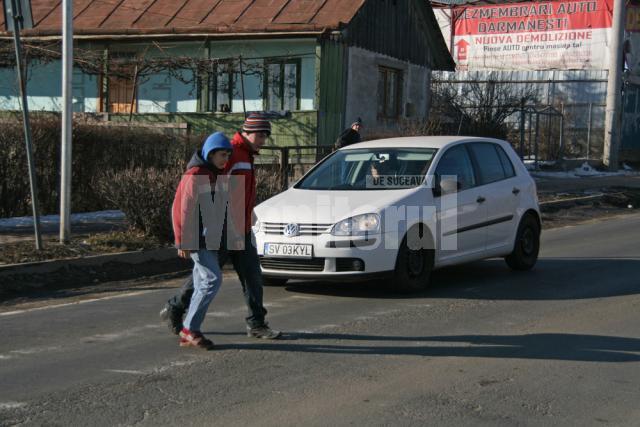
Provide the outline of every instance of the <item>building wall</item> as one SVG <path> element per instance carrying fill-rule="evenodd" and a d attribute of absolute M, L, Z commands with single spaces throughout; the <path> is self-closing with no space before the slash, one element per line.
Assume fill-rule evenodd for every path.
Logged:
<path fill-rule="evenodd" d="M 28 68 L 26 81 L 29 109 L 33 111 L 60 111 L 62 100 L 61 94 L 62 76 L 62 70 L 60 61 L 54 61 L 47 63 L 32 63 Z M 98 80 L 96 76 L 86 75 L 76 68 L 73 77 L 74 112 L 95 112 L 98 104 Z M 0 110 L 21 110 L 20 99 L 16 68 L 0 68 Z"/>
<path fill-rule="evenodd" d="M 255 75 L 256 66 L 262 68 L 265 58 L 278 58 L 293 57 L 300 58 L 301 64 L 300 95 L 300 111 L 316 110 L 316 80 L 315 71 L 316 43 L 315 39 L 284 39 L 282 40 L 257 40 L 235 41 L 214 41 L 210 43 L 210 57 L 221 59 L 242 57 L 246 62 L 250 72 L 244 78 L 246 110 L 251 111 L 264 110 L 263 95 L 263 80 L 261 75 Z M 236 84 L 232 106 L 232 111 L 236 112 L 243 111 L 241 88 Z M 238 82 L 239 73 L 235 77 Z"/>
<path fill-rule="evenodd" d="M 428 68 L 356 47 L 350 47 L 348 53 L 348 69 L 345 120 L 346 126 L 358 117 L 362 118 L 364 125 L 364 136 L 370 135 L 396 127 L 398 121 L 378 118 L 378 91 L 379 75 L 378 71 L 380 66 L 402 70 L 403 77 L 399 119 L 424 120 L 428 114 L 428 98 L 431 72 Z"/>
<path fill-rule="evenodd" d="M 230 136 L 240 129 L 244 121 L 244 113 L 149 113 L 147 114 L 132 114 L 131 119 L 136 122 L 150 123 L 187 123 L 189 133 L 199 135 L 206 135 L 216 131 L 221 131 Z M 267 145 L 288 146 L 316 146 L 317 111 L 307 111 L 305 112 L 294 112 L 288 117 L 278 118 L 271 120 L 272 126 L 272 135 Z M 129 114 L 109 114 L 109 121 L 124 122 L 129 121 Z"/>
<path fill-rule="evenodd" d="M 251 111 L 264 110 L 262 76 L 254 74 L 256 66 L 261 68 L 265 58 L 290 56 L 300 58 L 300 111 L 316 110 L 315 39 L 223 41 L 208 43 L 203 42 L 161 42 L 162 51 L 150 44 L 132 43 L 109 44 L 109 52 L 145 52 L 146 57 L 163 56 L 207 56 L 220 59 L 244 57 L 249 73 L 244 78 L 246 110 Z M 138 86 L 138 113 L 194 113 L 198 111 L 198 89 L 191 71 L 183 71 L 181 80 L 173 77 L 167 72 L 141 77 Z M 47 111 L 61 111 L 61 61 L 53 61 L 46 64 L 33 64 L 29 70 L 28 89 L 30 108 Z M 99 99 L 99 76 L 84 74 L 78 69 L 74 75 L 74 110 L 78 112 L 97 112 Z M 0 70 L 0 110 L 19 110 L 19 95 L 15 81 L 15 69 L 4 69 Z M 236 112 L 243 111 L 242 92 L 239 82 L 234 91 L 232 111 Z M 86 49 L 102 50 L 108 47 L 97 43 L 81 45 Z M 236 82 L 240 81 L 238 72 Z"/>
<path fill-rule="evenodd" d="M 318 62 L 318 90 L 319 94 L 318 109 L 318 145 L 333 145 L 344 126 L 345 116 L 345 108 L 347 65 L 347 57 L 348 49 L 346 45 L 338 41 L 325 39 L 320 41 L 317 49 L 319 53 Z"/>

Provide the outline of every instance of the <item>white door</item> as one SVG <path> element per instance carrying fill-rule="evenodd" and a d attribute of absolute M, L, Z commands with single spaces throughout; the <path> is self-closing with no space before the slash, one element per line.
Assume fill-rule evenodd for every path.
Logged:
<path fill-rule="evenodd" d="M 476 178 L 470 155 L 464 145 L 457 145 L 447 150 L 438 162 L 435 172 L 436 187 L 452 179 L 457 181 L 458 189 L 451 192 L 446 191 L 442 194 L 435 193 L 436 207 L 438 211 L 438 248 L 439 252 L 438 259 L 442 261 L 483 252 L 485 247 L 486 231 L 482 225 L 486 220 L 486 197 L 477 185 Z"/>
<path fill-rule="evenodd" d="M 486 247 L 487 251 L 511 245 L 517 219 L 516 211 L 519 205 L 520 189 L 513 165 L 504 151 L 498 144 L 486 142 L 468 144 L 480 182 L 480 188 L 485 192 L 487 213 L 486 228 Z"/>

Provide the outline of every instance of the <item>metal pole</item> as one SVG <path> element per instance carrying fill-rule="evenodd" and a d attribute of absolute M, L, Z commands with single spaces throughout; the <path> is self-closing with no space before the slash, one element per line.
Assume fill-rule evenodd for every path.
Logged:
<path fill-rule="evenodd" d="M 288 175 L 289 153 L 289 147 L 282 147 L 281 150 L 281 163 L 280 167 L 281 177 L 281 185 L 282 191 L 286 191 L 288 188 Z"/>
<path fill-rule="evenodd" d="M 72 145 L 72 86 L 73 64 L 73 0 L 63 0 L 63 34 L 62 59 L 63 63 L 62 76 L 62 94 L 63 102 L 62 117 L 61 156 L 61 181 L 60 204 L 60 243 L 69 243 L 71 233 L 70 214 L 71 209 Z"/>
<path fill-rule="evenodd" d="M 239 56 L 239 62 L 240 74 L 241 84 L 242 96 L 243 110 L 245 118 L 246 120 L 247 116 L 246 106 L 245 95 L 244 78 L 243 65 L 242 56 Z"/>
<path fill-rule="evenodd" d="M 560 124 L 560 128 L 559 145 L 558 159 L 556 160 L 561 160 L 562 158 L 564 147 L 564 118 L 565 106 L 563 102 L 561 108 Z"/>
<path fill-rule="evenodd" d="M 23 25 L 23 17 L 17 1 L 11 0 L 8 6 L 11 6 L 11 14 L 13 18 L 13 27 L 14 43 L 16 58 L 16 66 L 19 88 L 21 96 L 23 120 L 28 168 L 30 183 L 30 187 L 32 202 L 32 209 L 34 225 L 35 241 L 36 250 L 42 250 L 42 240 L 40 230 L 40 224 L 35 167 L 33 156 L 31 128 L 30 125 L 25 76 L 22 67 L 23 62 L 21 46 L 20 31 Z"/>
<path fill-rule="evenodd" d="M 450 52 L 451 56 L 455 58 L 454 56 L 454 52 L 455 30 L 455 12 L 452 4 L 449 8 L 450 14 L 450 41 L 449 39 L 450 45 Z"/>
<path fill-rule="evenodd" d="M 612 31 L 612 39 L 609 49 L 609 68 L 607 89 L 604 144 L 603 162 L 611 170 L 617 170 L 618 166 L 620 131 L 620 126 L 622 102 L 622 68 L 623 64 L 622 53 L 624 35 L 625 13 L 625 0 L 614 0 L 614 5 Z"/>
<path fill-rule="evenodd" d="M 592 114 L 593 104 L 589 103 L 588 121 L 587 136 L 587 149 L 586 158 L 588 162 L 590 159 L 590 144 L 591 140 L 592 118 Z"/>
<path fill-rule="evenodd" d="M 531 111 L 529 114 L 529 129 L 528 148 L 528 156 L 530 157 L 532 153 L 532 149 L 533 129 L 533 114 Z"/>
<path fill-rule="evenodd" d="M 525 100 L 524 97 L 521 101 L 520 120 L 520 135 L 519 152 L 521 160 L 525 159 L 524 158 L 524 150 L 525 128 Z"/>
<path fill-rule="evenodd" d="M 137 91 L 138 71 L 138 65 L 136 65 L 134 71 L 132 94 L 130 104 L 129 119 L 129 123 L 130 121 L 131 123 L 134 110 L 134 106 L 137 95 Z"/>
<path fill-rule="evenodd" d="M 553 160 L 551 157 L 553 151 L 554 145 L 551 140 L 552 134 L 552 127 L 553 121 L 552 116 L 551 114 L 547 114 L 547 134 L 546 143 L 548 148 L 547 151 L 547 156 L 549 156 L 550 157 L 544 160 Z"/>
<path fill-rule="evenodd" d="M 536 114 L 535 134 L 534 155 L 534 170 L 538 170 L 538 163 L 539 141 L 539 122 L 540 114 Z"/>

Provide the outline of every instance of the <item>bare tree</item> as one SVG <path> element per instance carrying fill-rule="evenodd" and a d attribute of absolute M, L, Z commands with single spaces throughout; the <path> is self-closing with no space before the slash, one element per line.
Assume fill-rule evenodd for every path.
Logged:
<path fill-rule="evenodd" d="M 505 138 L 510 133 L 512 125 L 509 119 L 525 105 L 530 105 L 536 102 L 536 93 L 532 86 L 528 85 L 519 87 L 508 82 L 501 82 L 491 79 L 485 80 L 473 80 L 462 82 L 457 82 L 446 80 L 434 80 L 432 87 L 432 104 L 431 115 L 443 124 L 442 129 L 448 133 Z"/>

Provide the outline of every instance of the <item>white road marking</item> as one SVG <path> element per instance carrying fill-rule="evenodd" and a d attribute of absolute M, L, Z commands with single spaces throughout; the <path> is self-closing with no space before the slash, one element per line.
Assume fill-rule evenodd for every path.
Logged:
<path fill-rule="evenodd" d="M 163 290 L 159 289 L 155 289 L 153 290 L 148 290 L 132 292 L 128 293 L 109 296 L 84 300 L 77 301 L 69 303 L 59 304 L 40 307 L 32 308 L 30 309 L 18 310 L 0 313 L 0 317 L 15 315 L 31 312 L 64 307 L 85 304 L 99 301 L 103 301 L 134 296 L 140 295 L 153 292 L 159 292 Z"/>
<path fill-rule="evenodd" d="M 210 312 L 205 316 L 210 317 L 225 318 L 232 317 L 232 314 L 227 312 Z"/>
<path fill-rule="evenodd" d="M 0 410 L 6 410 L 17 409 L 22 408 L 27 406 L 27 403 L 21 402 L 0 402 Z"/>
<path fill-rule="evenodd" d="M 127 374 L 138 375 L 142 375 L 146 374 L 142 371 L 136 370 L 128 370 L 110 369 L 106 369 L 105 371 L 109 372 Z"/>
<path fill-rule="evenodd" d="M 8 360 L 16 358 L 19 356 L 38 354 L 58 350 L 63 347 L 57 346 L 49 346 L 47 347 L 36 347 L 27 349 L 23 349 L 11 350 L 7 353 L 3 354 L 0 354 L 0 360 Z"/>
<path fill-rule="evenodd" d="M 280 308 L 285 307 L 285 305 L 281 303 L 271 302 L 273 303 L 264 303 L 264 307 L 269 308 Z"/>
<path fill-rule="evenodd" d="M 51 346 L 47 347 L 39 347 L 28 349 L 15 350 L 11 350 L 10 353 L 22 355 L 26 355 L 42 353 L 50 351 L 54 351 L 59 349 L 62 347 L 58 346 Z"/>
<path fill-rule="evenodd" d="M 120 339 L 134 336 L 140 333 L 150 329 L 164 329 L 164 325 L 158 324 L 148 324 L 143 326 L 130 328 L 116 333 L 100 334 L 95 335 L 83 338 L 82 341 L 85 342 L 89 341 L 90 342 L 94 341 L 107 342 L 115 341 Z"/>

